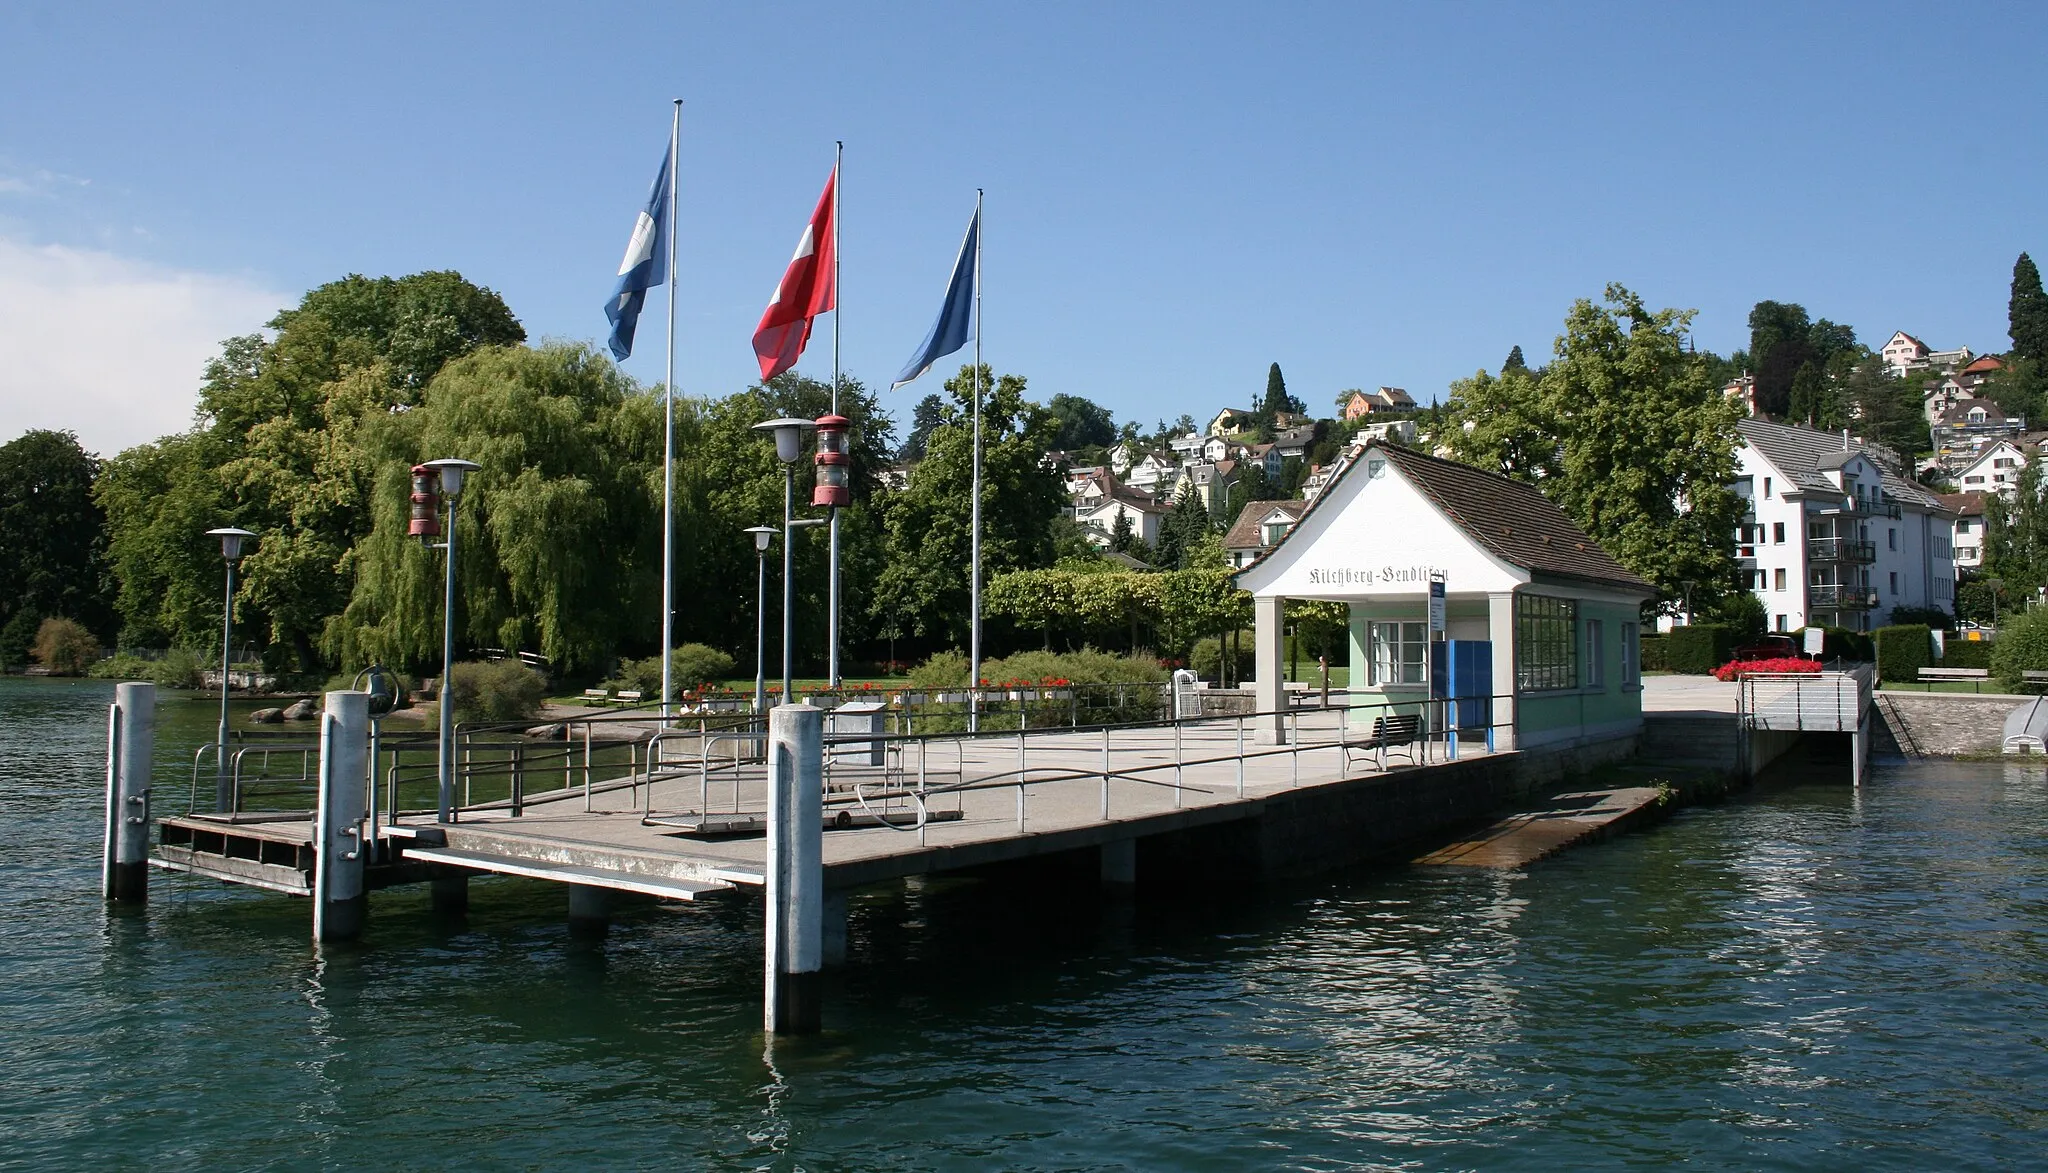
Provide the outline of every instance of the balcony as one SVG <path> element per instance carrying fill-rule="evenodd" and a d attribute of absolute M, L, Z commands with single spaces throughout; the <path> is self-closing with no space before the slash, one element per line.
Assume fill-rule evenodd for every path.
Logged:
<path fill-rule="evenodd" d="M 1812 584 L 1807 588 L 1808 600 L 1808 610 L 1859 610 L 1877 606 L 1877 596 L 1869 587 L 1857 585 Z"/>
<path fill-rule="evenodd" d="M 1898 520 L 1902 515 L 1899 503 L 1890 500 L 1852 499 L 1845 498 L 1842 505 L 1834 506 L 1825 506 L 1817 510 L 1818 516 L 1845 518 L 1875 518 L 1880 517 Z"/>
<path fill-rule="evenodd" d="M 1837 537 L 1808 538 L 1807 551 L 1809 560 L 1815 562 L 1840 562 L 1856 564 L 1871 564 L 1877 559 L 1874 541 Z"/>

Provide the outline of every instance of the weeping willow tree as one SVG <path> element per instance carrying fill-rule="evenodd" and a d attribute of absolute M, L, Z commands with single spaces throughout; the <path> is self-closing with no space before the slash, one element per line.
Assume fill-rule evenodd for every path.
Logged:
<path fill-rule="evenodd" d="M 372 532 L 350 552 L 342 570 L 355 578 L 348 604 L 325 633 L 329 652 L 347 668 L 379 660 L 416 669 L 439 663 L 443 557 L 407 536 L 410 466 L 427 459 L 458 455 L 483 466 L 466 480 L 459 517 L 457 644 L 540 651 L 566 674 L 603 670 L 620 647 L 658 629 L 659 617 L 662 424 L 659 398 L 642 393 L 610 363 L 579 344 L 484 349 L 447 365 L 431 382 L 415 409 L 366 422 L 360 440 L 374 479 Z M 679 433 L 693 424 L 686 401 L 678 401 Z"/>

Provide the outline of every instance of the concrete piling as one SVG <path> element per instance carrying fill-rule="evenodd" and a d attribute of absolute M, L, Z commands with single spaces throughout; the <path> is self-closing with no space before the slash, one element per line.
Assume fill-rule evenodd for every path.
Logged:
<path fill-rule="evenodd" d="M 1110 895 L 1127 896 L 1135 891 L 1137 879 L 1136 839 L 1119 839 L 1100 844 L 1100 883 Z"/>
<path fill-rule="evenodd" d="M 368 906 L 364 878 L 366 852 L 363 840 L 367 810 L 370 726 L 367 691 L 329 691 L 321 720 L 316 827 L 316 868 L 314 888 L 314 938 L 320 942 L 346 940 L 360 935 Z"/>
<path fill-rule="evenodd" d="M 766 945 L 764 1027 L 768 1033 L 814 1033 L 821 1029 L 820 988 L 823 948 L 824 891 L 822 859 L 822 709 L 805 704 L 779 706 L 771 711 L 768 750 L 768 830 L 766 860 Z"/>
<path fill-rule="evenodd" d="M 103 856 L 103 894 L 108 901 L 146 902 L 150 819 L 150 772 L 154 749 L 155 685 L 148 683 L 120 683 L 116 689 L 116 699 L 109 709 L 109 720 L 105 840 Z"/>
<path fill-rule="evenodd" d="M 431 880 L 430 886 L 431 909 L 436 915 L 451 916 L 464 916 L 468 909 L 468 876 L 447 876 Z"/>
<path fill-rule="evenodd" d="M 601 887 L 579 884 L 569 884 L 569 928 L 572 936 L 585 937 L 601 937 L 607 934 L 613 894 L 611 890 Z"/>

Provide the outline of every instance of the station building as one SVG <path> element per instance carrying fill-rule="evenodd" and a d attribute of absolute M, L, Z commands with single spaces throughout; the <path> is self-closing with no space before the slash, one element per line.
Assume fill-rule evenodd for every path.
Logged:
<path fill-rule="evenodd" d="M 1276 543 L 1235 577 L 1255 597 L 1257 709 L 1266 715 L 1284 711 L 1282 630 L 1287 599 L 1324 600 L 1346 604 L 1350 612 L 1349 693 L 1354 725 L 1391 712 L 1423 713 L 1432 694 L 1445 696 L 1455 677 L 1456 696 L 1489 699 L 1457 706 L 1462 729 L 1491 725 L 1498 749 L 1590 744 L 1639 734 L 1642 724 L 1639 642 L 1642 604 L 1656 595 L 1655 587 L 1623 568 L 1533 487 L 1469 466 L 1374 442 L 1359 453 Z M 1443 630 L 1431 633 L 1430 584 L 1440 576 L 1445 596 Z M 1284 717 L 1262 717 L 1261 740 L 1285 739 Z M 1437 705 L 1432 724 L 1448 715 Z"/>

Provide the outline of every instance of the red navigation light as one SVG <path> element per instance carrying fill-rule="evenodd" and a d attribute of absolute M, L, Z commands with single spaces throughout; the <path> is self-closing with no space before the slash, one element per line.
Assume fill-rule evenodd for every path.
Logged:
<path fill-rule="evenodd" d="M 851 421 L 846 417 L 836 414 L 828 414 L 816 420 L 816 453 L 814 457 L 817 478 L 811 504 L 819 506 L 842 507 L 850 504 L 850 462 L 847 452 L 848 431 Z"/>
<path fill-rule="evenodd" d="M 439 479 L 437 471 L 422 464 L 412 467 L 411 515 L 408 528 L 408 535 L 429 543 L 442 534 L 438 519 L 439 509 Z"/>

